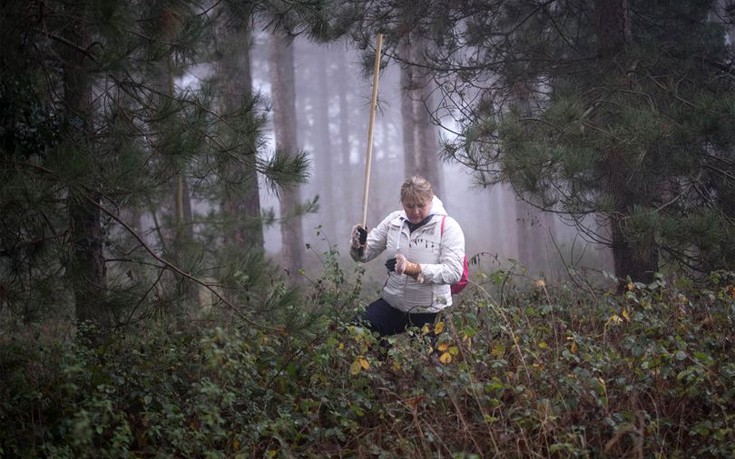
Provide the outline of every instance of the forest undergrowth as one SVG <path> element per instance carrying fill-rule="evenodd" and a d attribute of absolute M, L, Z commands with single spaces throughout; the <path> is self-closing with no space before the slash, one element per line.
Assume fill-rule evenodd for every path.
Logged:
<path fill-rule="evenodd" d="M 507 271 L 474 274 L 471 286 L 455 298 L 456 304 L 430 329 L 414 329 L 381 345 L 365 329 L 348 321 L 361 306 L 359 281 L 350 283 L 335 263 L 312 285 L 305 304 L 290 311 L 305 318 L 301 327 L 260 328 L 212 316 L 185 323 L 164 321 L 109 336 L 102 344 L 90 347 L 75 339 L 61 339 L 41 328 L 10 331 L 6 323 L 0 343 L 0 457 L 179 458 L 413 457 L 450 458 L 582 457 L 683 458 L 735 457 L 735 275 L 714 272 L 705 283 L 660 278 L 651 284 L 629 283 L 622 294 L 570 284 L 552 285 L 515 278 Z"/>

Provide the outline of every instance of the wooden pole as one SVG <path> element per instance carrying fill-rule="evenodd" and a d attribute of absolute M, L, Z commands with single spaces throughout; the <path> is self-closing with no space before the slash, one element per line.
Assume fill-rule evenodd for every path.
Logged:
<path fill-rule="evenodd" d="M 369 184 L 372 156 L 373 136 L 375 115 L 377 107 L 377 102 L 379 75 L 381 59 L 381 55 L 382 41 L 383 37 L 381 33 L 377 33 L 374 68 L 371 102 L 369 117 L 369 121 L 367 147 L 364 185 L 361 224 L 363 228 L 367 229 L 367 212 L 369 188 Z"/>

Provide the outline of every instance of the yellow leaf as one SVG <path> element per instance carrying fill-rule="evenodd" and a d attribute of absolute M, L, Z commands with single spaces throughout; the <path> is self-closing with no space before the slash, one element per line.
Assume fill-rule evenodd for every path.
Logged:
<path fill-rule="evenodd" d="M 356 360 L 351 364 L 350 369 L 350 374 L 354 376 L 359 374 L 360 373 L 362 368 L 360 363 L 359 360 Z"/>
<path fill-rule="evenodd" d="M 359 361 L 361 367 L 366 370 L 370 368 L 370 364 L 368 360 L 361 356 L 362 357 L 358 357 L 358 361 Z"/>
<path fill-rule="evenodd" d="M 427 323 L 422 327 L 421 331 L 423 335 L 428 335 L 426 334 L 430 333 L 430 329 Z"/>
<path fill-rule="evenodd" d="M 627 308 L 625 310 L 624 308 L 621 314 L 623 318 L 627 321 L 630 321 L 630 317 Z"/>
<path fill-rule="evenodd" d="M 572 341 L 570 345 L 570 352 L 574 354 L 576 354 L 578 350 L 578 347 L 576 342 L 574 341 Z"/>
<path fill-rule="evenodd" d="M 437 350 L 438 350 L 442 352 L 446 352 L 449 347 L 450 346 L 446 343 L 441 343 L 437 346 Z"/>
<path fill-rule="evenodd" d="M 340 350 L 344 349 L 344 343 L 340 342 L 338 344 L 338 349 Z"/>
<path fill-rule="evenodd" d="M 452 357 L 450 353 L 449 352 L 445 352 L 439 357 L 439 361 L 443 364 L 448 364 L 452 361 Z"/>
<path fill-rule="evenodd" d="M 502 357 L 505 353 L 505 348 L 506 347 L 501 344 L 496 344 L 491 350 L 491 355 L 496 358 Z"/>
<path fill-rule="evenodd" d="M 538 343 L 538 347 L 541 349 L 546 349 L 548 348 L 548 344 L 546 342 L 542 341 Z"/>
<path fill-rule="evenodd" d="M 443 331 L 445 327 L 445 323 L 442 321 L 440 321 L 436 323 L 434 329 L 434 333 L 437 335 L 443 332 Z"/>

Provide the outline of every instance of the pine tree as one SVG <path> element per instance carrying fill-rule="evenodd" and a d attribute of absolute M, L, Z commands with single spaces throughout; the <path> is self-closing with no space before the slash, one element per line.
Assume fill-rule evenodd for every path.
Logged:
<path fill-rule="evenodd" d="M 490 185 L 509 181 L 522 198 L 540 208 L 563 214 L 589 238 L 613 248 L 615 273 L 623 284 L 626 278 L 648 282 L 663 268 L 705 272 L 715 269 L 731 269 L 735 260 L 732 205 L 733 176 L 727 172 L 733 165 L 733 87 L 729 65 L 732 53 L 721 23 L 713 20 L 710 1 L 589 2 L 576 0 L 553 2 L 487 0 L 475 2 L 422 2 L 423 27 L 418 30 L 435 45 L 427 61 L 442 91 L 443 113 L 455 115 L 450 129 L 459 129 L 459 136 L 446 147 L 445 155 L 475 170 L 478 182 Z M 359 42 L 378 27 L 389 37 L 404 33 L 405 21 L 394 20 L 407 2 L 394 1 L 371 10 L 369 2 L 345 6 L 346 11 L 363 10 L 361 18 L 345 15 Z M 530 91 L 536 103 L 531 116 L 514 108 L 511 103 L 523 91 Z"/>
<path fill-rule="evenodd" d="M 229 3 L 223 3 L 216 19 L 218 36 L 216 44 L 217 72 L 213 84 L 221 89 L 222 112 L 235 123 L 223 135 L 230 146 L 218 161 L 221 166 L 220 177 L 223 216 L 228 222 L 224 228 L 226 244 L 235 247 L 243 245 L 262 251 L 264 243 L 258 180 L 258 148 L 257 139 L 262 135 L 263 119 L 253 115 L 261 101 L 254 95 L 252 85 L 250 50 L 252 43 L 252 30 L 255 12 L 250 5 L 237 6 Z"/>
<path fill-rule="evenodd" d="M 253 296 L 273 296 L 272 276 L 261 249 L 257 258 L 237 258 L 240 275 L 210 281 L 206 279 L 228 262 L 214 249 L 233 236 L 213 224 L 191 205 L 194 198 L 200 207 L 220 205 L 224 194 L 210 194 L 204 183 L 218 182 L 224 189 L 242 176 L 213 171 L 212 165 L 239 147 L 239 158 L 273 186 L 303 180 L 306 164 L 301 157 L 292 161 L 257 159 L 253 149 L 262 149 L 262 114 L 247 98 L 236 108 L 221 108 L 227 96 L 208 83 L 186 86 L 184 78 L 199 66 L 213 63 L 211 38 L 218 23 L 196 2 L 139 1 L 125 2 L 112 0 L 103 2 L 4 2 L 0 11 L 0 34 L 9 46 L 0 49 L 0 162 L 0 243 L 0 302 L 29 321 L 51 312 L 104 328 L 150 317 L 153 313 L 190 312 L 185 306 L 197 303 L 199 286 L 225 301 L 220 289 L 205 284 L 230 287 Z M 256 227 L 262 224 L 255 210 Z M 247 319 L 247 311 L 237 311 Z"/>
<path fill-rule="evenodd" d="M 261 20 L 267 24 L 266 28 L 270 29 L 268 58 L 271 84 L 271 95 L 273 106 L 273 127 L 276 146 L 275 161 L 299 162 L 306 161 L 306 153 L 300 149 L 296 113 L 295 78 L 293 41 L 297 35 L 304 34 L 309 37 L 319 38 L 324 29 L 323 25 L 328 13 L 328 3 L 312 2 L 296 3 L 285 8 L 279 1 L 267 5 L 262 14 Z M 300 180 L 293 180 L 280 187 L 279 193 L 281 248 L 282 267 L 294 284 L 301 282 L 300 271 L 304 268 L 303 253 L 305 248 L 302 215 L 317 210 L 318 197 L 302 202 L 300 183 L 307 178 L 302 176 Z"/>

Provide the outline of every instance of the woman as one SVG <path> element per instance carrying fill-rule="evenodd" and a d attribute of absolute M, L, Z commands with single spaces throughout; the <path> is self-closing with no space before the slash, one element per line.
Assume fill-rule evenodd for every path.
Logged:
<path fill-rule="evenodd" d="M 367 325 L 382 336 L 397 334 L 409 327 L 420 327 L 434 322 L 437 313 L 452 304 L 450 285 L 459 281 L 462 274 L 465 251 L 463 233 L 457 221 L 448 216 L 441 201 L 434 195 L 429 181 L 422 177 L 414 176 L 404 182 L 401 188 L 400 199 L 403 209 L 391 213 L 369 232 L 357 224 L 352 230 L 350 253 L 354 261 L 367 262 L 387 251 L 389 258 L 386 262 L 388 278 L 382 290 L 382 297 L 369 305 L 362 317 Z"/>

